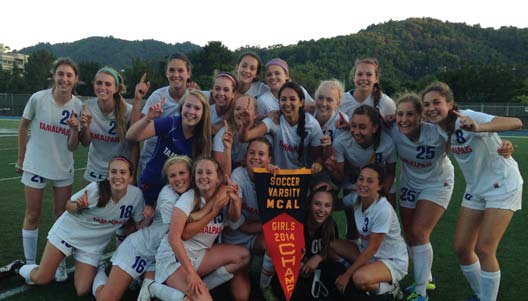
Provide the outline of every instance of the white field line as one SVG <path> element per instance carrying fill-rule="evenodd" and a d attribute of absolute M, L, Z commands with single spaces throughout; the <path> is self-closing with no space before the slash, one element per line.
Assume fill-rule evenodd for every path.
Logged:
<path fill-rule="evenodd" d="M 0 148 L 0 151 L 15 150 L 19 149 L 17 148 L 19 147 L 13 147 L 11 148 Z"/>
<path fill-rule="evenodd" d="M 22 293 L 31 289 L 33 287 L 26 284 L 23 285 L 19 286 L 1 293 L 0 294 L 0 300 L 2 300 L 12 296 L 15 295 Z M 111 253 L 104 254 L 101 258 L 102 260 L 106 260 L 112 256 L 113 252 L 109 252 Z M 75 266 L 73 266 L 67 269 L 67 273 L 69 274 L 75 271 Z"/>
<path fill-rule="evenodd" d="M 0 177 L 0 182 L 8 181 L 12 180 L 21 179 L 21 176 L 16 176 L 18 177 L 1 178 Z M 86 168 L 78 168 L 76 169 L 74 170 L 76 171 L 83 170 Z"/>

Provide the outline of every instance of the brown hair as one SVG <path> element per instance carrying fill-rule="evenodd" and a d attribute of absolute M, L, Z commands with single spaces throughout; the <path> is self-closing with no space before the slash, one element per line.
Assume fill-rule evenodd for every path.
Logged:
<path fill-rule="evenodd" d="M 372 94 L 373 96 L 374 108 L 378 109 L 377 108 L 383 92 L 382 91 L 381 86 L 379 82 L 380 74 L 380 69 L 379 64 L 376 58 L 362 58 L 356 60 L 352 69 L 350 73 L 350 76 L 352 80 L 354 79 L 356 70 L 358 65 L 363 64 L 369 64 L 374 66 L 375 68 L 375 72 L 377 79 L 378 77 L 378 82 L 374 84 Z"/>
<path fill-rule="evenodd" d="M 96 206 L 99 207 L 105 207 L 108 203 L 111 198 L 112 194 L 111 188 L 108 179 L 106 179 L 97 183 L 99 194 L 99 196 L 98 201 Z M 134 171 L 134 166 L 132 162 L 127 158 L 123 156 L 115 156 L 109 161 L 108 166 L 108 171 L 110 167 L 110 166 L 113 161 L 124 161 L 128 164 L 128 168 L 131 175 L 133 175 Z"/>

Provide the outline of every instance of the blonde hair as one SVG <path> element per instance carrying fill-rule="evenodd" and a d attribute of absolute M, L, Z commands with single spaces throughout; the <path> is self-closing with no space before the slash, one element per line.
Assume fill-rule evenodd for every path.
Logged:
<path fill-rule="evenodd" d="M 326 87 L 336 89 L 338 93 L 338 97 L 337 102 L 340 103 L 342 98 L 344 94 L 344 85 L 339 80 L 335 79 L 333 79 L 329 80 L 321 81 L 315 93 L 315 99 L 317 99 L 318 98 L 320 94 L 322 89 Z"/>
<path fill-rule="evenodd" d="M 203 108 L 203 112 L 202 117 L 200 121 L 193 130 L 192 154 L 192 158 L 196 158 L 200 156 L 205 157 L 210 157 L 212 150 L 211 125 L 210 107 L 208 101 L 208 100 L 204 94 L 200 90 L 194 89 L 188 89 L 189 94 L 184 100 L 180 108 L 180 117 L 183 108 L 190 95 L 191 95 L 199 99 L 202 104 Z"/>
<path fill-rule="evenodd" d="M 192 161 L 188 156 L 184 155 L 173 155 L 175 156 L 170 156 L 165 162 L 162 168 L 162 174 L 161 176 L 165 178 L 167 177 L 167 171 L 169 167 L 175 164 L 180 163 L 184 163 L 190 172 L 192 171 Z"/>
<path fill-rule="evenodd" d="M 110 67 L 105 66 L 98 71 L 95 76 L 100 73 L 104 73 L 110 75 L 114 79 L 115 83 L 118 87 L 118 91 L 113 94 L 114 105 L 114 109 L 113 111 L 115 119 L 117 133 L 119 137 L 121 143 L 127 143 L 126 138 L 127 125 L 126 114 L 127 108 L 127 104 L 121 93 L 126 93 L 126 87 L 124 83 L 123 77 L 114 69 Z"/>

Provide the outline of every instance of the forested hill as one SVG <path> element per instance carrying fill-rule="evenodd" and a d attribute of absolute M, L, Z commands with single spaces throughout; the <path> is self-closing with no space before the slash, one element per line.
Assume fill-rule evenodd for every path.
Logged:
<path fill-rule="evenodd" d="M 81 74 L 85 82 L 90 82 L 96 69 L 103 64 L 125 69 L 126 82 L 133 86 L 143 72 L 148 72 L 153 89 L 165 85 L 163 62 L 166 56 L 177 50 L 187 53 L 194 65 L 193 78 L 205 89 L 210 88 L 214 70 L 232 71 L 239 52 L 250 49 L 260 54 L 264 62 L 277 56 L 289 62 L 291 77 L 313 93 L 321 80 L 335 78 L 344 81 L 346 89 L 353 88 L 349 74 L 356 59 L 362 57 L 377 57 L 381 66 L 381 82 L 385 92 L 390 95 L 395 92 L 405 90 L 419 90 L 433 80 L 443 80 L 455 89 L 458 101 L 495 102 L 518 101 L 528 103 L 528 28 L 504 27 L 499 29 L 483 28 L 478 25 L 470 26 L 466 24 L 445 22 L 429 18 L 411 18 L 403 21 L 390 21 L 370 26 L 354 34 L 300 42 L 293 45 L 274 45 L 266 48 L 250 47 L 231 51 L 219 41 L 213 41 L 202 47 L 189 43 L 172 45 L 153 40 L 135 41 L 118 40 L 112 37 L 93 37 L 71 43 L 57 44 L 41 44 L 21 50 L 26 54 L 38 49 L 46 49 L 54 56 L 69 56 L 81 63 Z M 87 94 L 91 91 L 80 91 Z M 279 34 L 289 34 L 285 31 Z"/>
<path fill-rule="evenodd" d="M 200 50 L 201 47 L 190 42 L 170 44 L 154 40 L 131 41 L 118 39 L 111 37 L 91 37 L 70 43 L 51 44 L 47 43 L 40 43 L 34 46 L 23 49 L 19 52 L 29 54 L 38 50 L 44 49 L 52 53 L 55 57 L 68 56 L 79 62 L 97 62 L 104 65 L 110 65 L 118 69 L 125 68 L 131 65 L 134 59 L 138 59 L 146 61 L 157 60 L 177 51 L 187 53 L 196 50 Z"/>

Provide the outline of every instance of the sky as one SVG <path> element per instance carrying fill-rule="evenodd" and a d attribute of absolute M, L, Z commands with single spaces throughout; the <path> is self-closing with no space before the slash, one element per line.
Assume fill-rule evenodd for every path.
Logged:
<path fill-rule="evenodd" d="M 130 0 L 126 1 L 90 0 L 13 0 L 1 2 L 0 43 L 14 50 L 35 45 L 40 42 L 58 43 L 71 42 L 93 36 L 108 36 L 128 40 L 153 39 L 173 44 L 188 41 L 203 46 L 210 41 L 220 41 L 231 50 L 247 45 L 265 47 L 278 44 L 288 45 L 303 40 L 326 38 L 356 33 L 370 25 L 382 23 L 392 20 L 404 20 L 411 17 L 429 17 L 445 21 L 497 28 L 508 25 L 528 29 L 528 18 L 523 0 L 482 1 L 460 0 L 378 0 L 374 1 L 338 0 L 192 0 Z"/>

